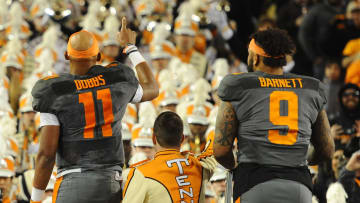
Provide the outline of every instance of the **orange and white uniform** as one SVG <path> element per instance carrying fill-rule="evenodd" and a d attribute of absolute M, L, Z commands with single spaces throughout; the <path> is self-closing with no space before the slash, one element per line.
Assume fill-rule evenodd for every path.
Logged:
<path fill-rule="evenodd" d="M 132 125 L 137 122 L 138 118 L 138 114 L 136 105 L 134 104 L 129 103 L 127 106 L 126 111 L 123 118 L 123 121 L 126 121 L 128 123 L 132 124 Z M 129 127 L 132 128 L 132 127 L 133 126 Z"/>
<path fill-rule="evenodd" d="M 15 163 L 14 159 L 10 156 L 5 156 L 7 157 L 1 157 L 0 160 L 0 177 L 4 178 L 8 178 L 16 176 L 15 175 Z M 12 203 L 17 202 L 16 199 L 17 187 L 13 184 L 11 184 L 8 192 L 7 196 L 0 200 L 3 203 Z"/>
<path fill-rule="evenodd" d="M 192 64 L 196 68 L 198 72 L 201 77 L 205 77 L 207 70 L 207 60 L 205 56 L 201 52 L 205 53 L 206 47 L 206 41 L 203 36 L 199 32 L 199 27 L 197 23 L 192 18 L 192 13 L 187 11 L 192 9 L 190 3 L 184 3 L 179 10 L 179 16 L 176 18 L 174 26 L 174 33 L 177 35 L 183 35 L 192 36 L 194 39 L 194 46 L 189 50 L 185 53 L 176 48 L 174 52 L 174 56 L 181 60 L 181 62 L 188 64 Z M 200 52 L 196 51 L 200 49 Z"/>
<path fill-rule="evenodd" d="M 154 159 L 134 167 L 130 171 L 123 192 L 123 203 L 146 203 L 159 202 L 163 203 L 178 202 L 205 202 L 205 195 L 206 181 L 208 181 L 216 165 L 216 161 L 210 157 L 201 160 L 189 153 L 182 153 L 174 149 L 169 149 L 167 150 L 157 152 Z"/>
<path fill-rule="evenodd" d="M 176 58 L 177 58 L 184 63 L 188 64 L 192 64 L 196 69 L 201 77 L 204 77 L 206 73 L 207 69 L 207 62 L 206 57 L 202 54 L 198 52 L 193 48 L 186 53 L 182 53 L 177 49 L 176 49 L 174 54 Z"/>

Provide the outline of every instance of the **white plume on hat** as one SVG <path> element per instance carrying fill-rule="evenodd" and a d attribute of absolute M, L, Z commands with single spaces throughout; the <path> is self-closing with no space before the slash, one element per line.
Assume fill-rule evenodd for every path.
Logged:
<path fill-rule="evenodd" d="M 115 15 L 109 15 L 106 19 L 104 23 L 104 31 L 107 32 L 113 32 L 117 33 L 120 26 L 120 23 L 118 19 Z"/>
<path fill-rule="evenodd" d="M 209 123 L 207 116 L 207 112 L 206 108 L 212 108 L 212 105 L 206 101 L 209 97 L 209 96 L 208 92 L 212 89 L 209 83 L 204 79 L 203 78 L 199 78 L 196 83 L 191 87 L 192 91 L 193 101 L 189 102 L 189 106 L 192 105 L 194 106 L 191 115 L 188 115 L 187 122 L 197 124 L 208 125 Z"/>
<path fill-rule="evenodd" d="M 160 22 L 162 23 L 157 23 L 153 32 L 153 38 L 150 44 L 150 50 L 151 58 L 154 59 L 166 58 L 170 59 L 175 49 L 175 47 L 172 42 L 166 39 L 170 36 L 170 34 L 171 26 L 164 22 Z"/>
<path fill-rule="evenodd" d="M 212 66 L 216 76 L 226 76 L 229 72 L 229 65 L 226 59 L 224 58 L 219 58 L 217 59 L 216 59 L 213 65 L 214 66 Z"/>
<path fill-rule="evenodd" d="M 2 60 L 6 60 L 1 64 L 3 68 L 4 67 L 8 67 L 11 66 L 20 69 L 22 69 L 23 65 L 19 60 L 23 60 L 24 58 L 24 56 L 22 52 L 21 52 L 23 47 L 22 46 L 21 42 L 18 37 L 18 36 L 15 35 L 15 36 L 10 39 L 12 40 L 9 40 L 2 54 Z"/>
<path fill-rule="evenodd" d="M 192 87 L 191 89 L 194 95 L 194 102 L 199 94 L 200 95 L 195 103 L 195 104 L 200 105 L 205 104 L 200 101 L 205 99 L 205 100 L 209 98 L 209 94 L 208 94 L 211 90 L 211 85 L 203 78 L 199 78 L 196 82 Z"/>
<path fill-rule="evenodd" d="M 122 130 L 121 128 L 122 136 L 122 140 L 131 140 L 132 135 L 131 134 L 130 130 L 128 126 L 125 122 L 122 122 Z"/>
<path fill-rule="evenodd" d="M 80 24 L 84 30 L 86 30 L 90 32 L 98 33 L 101 26 L 100 21 L 99 23 L 97 16 L 95 15 L 90 14 L 86 15 Z"/>
<path fill-rule="evenodd" d="M 183 121 L 186 121 L 187 117 L 187 110 L 188 102 L 183 101 L 182 103 L 181 101 L 181 103 L 177 105 L 176 109 L 176 113 L 181 117 Z"/>
<path fill-rule="evenodd" d="M 1 135 L 5 138 L 12 137 L 16 134 L 16 124 L 17 124 L 15 119 L 13 119 L 8 116 L 3 116 L 0 120 L 1 131 Z"/>
<path fill-rule="evenodd" d="M 39 65 L 39 67 L 34 72 L 45 73 L 49 71 L 53 71 L 53 66 L 55 62 L 52 57 L 52 52 L 48 49 L 47 49 L 43 51 L 42 52 L 38 59 Z"/>
<path fill-rule="evenodd" d="M 85 30 L 89 31 L 90 32 L 97 33 L 101 32 L 98 30 L 101 28 L 101 24 L 99 21 L 97 16 L 100 11 L 100 9 L 102 6 L 102 4 L 97 0 L 92 0 L 89 5 L 87 14 L 86 15 L 80 23 L 80 26 Z"/>
<path fill-rule="evenodd" d="M 193 36 L 195 36 L 197 31 L 198 27 L 197 23 L 193 20 L 193 15 L 197 9 L 197 3 L 185 2 L 179 7 L 178 12 L 179 10 L 179 15 L 176 19 L 175 22 L 175 26 L 174 30 L 175 34 L 183 34 Z"/>
<path fill-rule="evenodd" d="M 142 146 L 153 147 L 154 145 L 151 138 L 153 131 L 152 129 L 156 118 L 156 111 L 154 105 L 150 102 L 145 102 L 140 104 L 139 109 L 139 123 L 134 126 L 132 130 L 133 130 L 132 134 L 132 145 L 135 146 Z"/>
<path fill-rule="evenodd" d="M 21 51 L 22 51 L 23 46 L 22 46 L 21 42 L 17 36 L 15 36 L 9 40 L 6 46 L 6 48 L 3 54 L 5 54 L 5 53 L 11 56 L 12 55 L 16 55 L 20 54 L 22 55 Z"/>
<path fill-rule="evenodd" d="M 31 75 L 24 80 L 23 85 L 26 89 L 25 91 L 27 92 L 31 92 L 32 89 L 37 81 L 43 77 L 50 76 L 55 74 L 54 69 L 53 69 L 55 61 L 53 60 L 53 56 L 51 51 L 49 50 L 51 49 L 44 49 L 41 53 L 39 57 L 36 59 L 38 63 L 39 63 L 38 68 L 35 69 Z"/>
<path fill-rule="evenodd" d="M 331 184 L 328 189 L 326 194 L 326 198 L 328 203 L 346 203 L 346 198 L 347 200 L 348 196 L 341 183 L 337 182 Z"/>
<path fill-rule="evenodd" d="M 195 81 L 200 78 L 198 71 L 196 70 L 192 64 L 189 64 L 181 63 L 180 67 L 176 67 L 179 69 L 175 70 L 176 75 L 177 74 L 178 74 L 181 80 L 182 84 L 182 86 L 186 85 L 191 84 Z"/>
<path fill-rule="evenodd" d="M 143 16 L 147 16 L 151 14 L 155 8 L 155 0 L 135 0 L 134 5 L 136 11 L 136 15 L 139 19 L 140 18 Z"/>
<path fill-rule="evenodd" d="M 185 1 L 180 5 L 178 9 L 179 15 L 177 19 L 190 19 L 191 21 L 192 16 L 195 12 L 200 6 L 198 2 L 196 1 Z"/>
<path fill-rule="evenodd" d="M 60 33 L 57 27 L 56 26 L 52 26 L 48 28 L 43 35 L 43 37 L 42 41 L 39 45 L 38 47 L 44 48 L 55 49 L 56 42 L 59 36 L 59 32 Z"/>
<path fill-rule="evenodd" d="M 88 9 L 88 13 L 86 14 L 92 14 L 97 15 L 100 11 L 100 9 L 103 5 L 98 1 L 100 0 L 94 0 L 90 1 Z"/>
<path fill-rule="evenodd" d="M 8 12 L 8 7 L 6 3 L 6 0 L 0 0 L 0 6 L 1 4 L 0 9 L 0 30 L 1 30 L 5 27 L 1 27 L 7 22 L 9 15 L 8 17 L 9 10 Z"/>
<path fill-rule="evenodd" d="M 118 45 L 117 36 L 118 30 L 119 32 L 120 23 L 118 19 L 115 15 L 109 15 L 105 20 L 104 24 L 104 28 L 103 32 L 104 40 L 102 43 L 103 46 L 116 45 Z"/>
<path fill-rule="evenodd" d="M 163 91 L 168 92 L 172 92 L 176 93 L 176 89 L 177 89 L 175 81 L 171 79 L 173 78 L 169 77 L 168 78 L 167 80 L 163 80 L 161 84 L 160 91 L 161 92 Z"/>
<path fill-rule="evenodd" d="M 226 59 L 222 58 L 218 58 L 220 59 L 216 59 L 212 67 L 213 71 L 214 71 L 214 75 L 211 82 L 212 87 L 215 91 L 219 86 L 221 81 L 228 73 L 229 75 L 229 65 Z"/>
<path fill-rule="evenodd" d="M 30 10 L 32 15 L 35 15 L 32 17 L 41 16 L 44 14 L 44 10 L 49 7 L 49 1 L 47 0 L 34 0 L 31 6 Z M 33 13 L 33 11 L 35 12 L 36 10 L 36 13 Z"/>
<path fill-rule="evenodd" d="M 171 34 L 170 32 L 171 26 L 169 24 L 162 22 L 163 23 L 158 23 L 155 28 L 153 32 L 153 38 L 151 44 L 160 44 L 164 42 L 170 35 Z"/>
<path fill-rule="evenodd" d="M 179 100 L 177 96 L 177 92 L 176 81 L 175 81 L 170 78 L 169 79 L 163 82 L 160 89 L 160 92 L 164 92 L 165 96 L 165 98 L 160 102 L 160 106 L 166 106 L 170 104 L 178 104 L 179 102 Z"/>
<path fill-rule="evenodd" d="M 151 102 L 144 102 L 140 104 L 139 109 L 139 124 L 146 128 L 152 128 L 157 116 L 155 107 L 154 106 Z"/>
<path fill-rule="evenodd" d="M 10 8 L 10 14 L 11 18 L 9 23 L 13 26 L 20 27 L 22 24 L 24 20 L 23 17 L 24 13 L 21 6 L 19 2 L 13 2 Z"/>

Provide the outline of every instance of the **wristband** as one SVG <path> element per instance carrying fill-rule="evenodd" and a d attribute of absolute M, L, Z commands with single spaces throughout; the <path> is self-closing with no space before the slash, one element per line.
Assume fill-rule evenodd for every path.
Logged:
<path fill-rule="evenodd" d="M 138 49 L 135 45 L 129 44 L 128 45 L 128 46 L 124 48 L 123 53 L 125 53 L 129 58 L 133 66 L 134 67 L 135 67 L 139 64 L 143 62 L 147 62 L 145 60 L 138 50 Z"/>
<path fill-rule="evenodd" d="M 141 56 L 140 52 L 136 51 L 132 51 L 134 52 L 129 53 L 129 58 L 133 66 L 134 67 L 135 67 L 139 64 L 145 62 L 146 62 L 142 55 Z"/>
<path fill-rule="evenodd" d="M 43 198 L 45 191 L 46 190 L 41 190 L 34 187 L 32 188 L 31 201 L 34 203 L 41 202 Z"/>
<path fill-rule="evenodd" d="M 130 52 L 137 51 L 138 51 L 137 47 L 135 45 L 129 44 L 123 49 L 123 53 L 127 55 L 131 54 L 130 53 Z"/>

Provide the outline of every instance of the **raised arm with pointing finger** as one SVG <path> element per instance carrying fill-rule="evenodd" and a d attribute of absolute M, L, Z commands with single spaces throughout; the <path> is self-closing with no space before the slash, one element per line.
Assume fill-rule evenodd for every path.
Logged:
<path fill-rule="evenodd" d="M 121 174 L 124 163 L 124 153 L 121 132 L 121 121 L 128 103 L 136 103 L 153 99 L 158 96 L 158 87 L 148 65 L 135 46 L 136 32 L 126 28 L 126 19 L 122 18 L 122 27 L 118 35 L 118 40 L 125 50 L 137 72 L 139 80 L 135 76 L 134 70 L 125 65 L 114 62 L 105 67 L 95 64 L 100 58 L 98 42 L 92 33 L 84 30 L 73 34 L 69 39 L 65 58 L 70 61 L 70 74 L 55 75 L 39 80 L 35 85 L 32 91 L 33 99 L 33 110 L 40 112 L 40 120 L 41 134 L 39 151 L 36 161 L 35 176 L 31 198 L 31 202 L 41 202 L 44 197 L 44 191 L 47 185 L 56 160 L 57 172 L 57 180 L 53 197 L 53 201 L 60 203 L 85 203 L 120 202 L 121 196 Z"/>
<path fill-rule="evenodd" d="M 144 58 L 143 58 L 135 45 L 136 37 L 136 32 L 130 29 L 126 28 L 127 24 L 125 16 L 122 20 L 122 26 L 120 31 L 118 34 L 118 40 L 121 47 L 125 47 L 124 51 L 129 57 L 132 63 L 136 70 L 138 76 L 139 82 L 143 89 L 143 96 L 141 101 L 148 101 L 153 99 L 157 97 L 159 90 L 158 85 L 150 68 Z"/>

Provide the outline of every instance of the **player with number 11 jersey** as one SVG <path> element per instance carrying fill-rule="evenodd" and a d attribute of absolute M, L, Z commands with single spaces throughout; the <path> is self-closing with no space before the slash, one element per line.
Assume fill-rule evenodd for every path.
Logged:
<path fill-rule="evenodd" d="M 136 36 L 135 32 L 126 28 L 126 19 L 123 17 L 121 30 L 118 34 L 119 45 L 125 47 L 124 51 L 129 57 L 139 76 L 139 80 L 135 77 L 135 73 L 130 67 L 114 62 L 104 67 L 95 64 L 100 60 L 99 48 L 96 39 L 93 34 L 84 30 L 71 35 L 65 56 L 70 62 L 70 74 L 63 74 L 42 79 L 37 82 L 32 90 L 34 110 L 39 111 L 40 115 L 41 136 L 39 153 L 37 157 L 34 184 L 31 199 L 33 203 L 41 202 L 45 188 L 48 182 L 56 156 L 57 176 L 53 198 L 53 202 L 62 203 L 98 203 L 102 202 L 117 203 L 121 201 L 121 174 L 124 163 L 124 152 L 121 133 L 121 121 L 128 103 L 135 103 L 154 99 L 158 94 L 158 88 L 152 72 L 134 44 Z"/>

